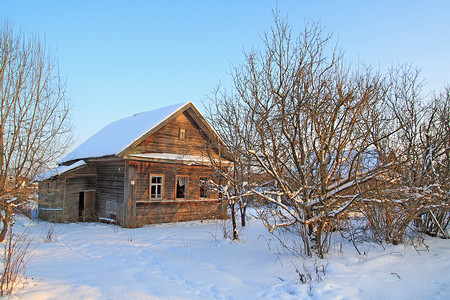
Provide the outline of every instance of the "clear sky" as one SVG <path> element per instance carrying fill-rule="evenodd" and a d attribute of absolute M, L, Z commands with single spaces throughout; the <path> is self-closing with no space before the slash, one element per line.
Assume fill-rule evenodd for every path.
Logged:
<path fill-rule="evenodd" d="M 36 32 L 45 36 L 47 45 L 56 53 L 62 74 L 66 79 L 74 106 L 76 146 L 109 123 L 123 117 L 175 103 L 191 101 L 202 111 L 202 102 L 218 83 L 228 84 L 230 65 L 243 62 L 243 50 L 261 46 L 260 36 L 269 30 L 273 22 L 272 10 L 276 7 L 276 0 L 228 1 L 205 0 L 201 1 L 139 1 L 61 0 L 57 1 L 39 0 L 0 0 L 0 19 L 12 22 L 16 29 Z M 345 53 L 345 59 L 355 65 L 361 60 L 383 70 L 394 64 L 407 62 L 413 63 L 422 69 L 422 74 L 427 83 L 427 90 L 438 90 L 450 82 L 450 0 L 399 1 L 383 0 L 364 1 L 336 0 L 311 1 L 301 0 L 278 0 L 278 6 L 282 16 L 287 15 L 294 30 L 300 31 L 307 20 L 320 21 L 327 32 L 332 32 Z"/>

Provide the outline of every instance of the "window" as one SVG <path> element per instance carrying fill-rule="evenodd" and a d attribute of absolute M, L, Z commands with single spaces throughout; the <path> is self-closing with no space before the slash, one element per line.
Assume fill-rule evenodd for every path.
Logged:
<path fill-rule="evenodd" d="M 179 131 L 179 138 L 181 139 L 185 139 L 186 137 L 186 133 L 184 128 L 180 128 Z"/>
<path fill-rule="evenodd" d="M 159 175 L 151 175 L 150 182 L 150 198 L 151 200 L 155 200 L 162 199 L 163 183 L 163 176 Z"/>
<path fill-rule="evenodd" d="M 200 193 L 200 198 L 209 198 L 209 194 L 208 183 L 209 178 L 205 177 L 200 177 L 200 187 L 199 185 Z"/>
<path fill-rule="evenodd" d="M 188 177 L 184 176 L 176 176 L 176 198 L 179 199 L 186 199 L 187 197 L 187 185 Z"/>

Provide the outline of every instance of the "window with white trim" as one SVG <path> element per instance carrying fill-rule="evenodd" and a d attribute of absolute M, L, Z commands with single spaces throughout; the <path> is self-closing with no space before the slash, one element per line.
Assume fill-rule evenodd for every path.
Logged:
<path fill-rule="evenodd" d="M 151 175 L 150 180 L 150 199 L 153 200 L 161 200 L 163 195 L 163 187 L 164 177 L 161 175 Z"/>

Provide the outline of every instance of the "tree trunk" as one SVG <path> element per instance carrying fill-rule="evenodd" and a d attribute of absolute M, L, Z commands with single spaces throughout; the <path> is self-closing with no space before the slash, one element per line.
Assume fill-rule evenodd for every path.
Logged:
<path fill-rule="evenodd" d="M 12 218 L 12 203 L 7 203 L 6 206 L 4 210 L 5 216 L 3 217 L 2 218 L 3 227 L 0 233 L 0 242 L 2 242 L 5 240 L 6 234 L 7 234 L 11 218 Z"/>
<path fill-rule="evenodd" d="M 246 226 L 246 207 L 245 205 L 241 205 L 240 207 L 241 221 L 241 226 L 244 227 Z"/>
<path fill-rule="evenodd" d="M 232 225 L 233 231 L 233 240 L 237 240 L 239 239 L 238 236 L 237 223 L 236 218 L 235 203 L 234 201 L 230 204 L 231 210 Z"/>
<path fill-rule="evenodd" d="M 324 245 L 322 240 L 322 236 L 324 228 L 324 222 L 320 221 L 317 224 L 316 232 L 315 237 L 316 237 L 315 244 L 317 252 L 318 255 L 320 259 L 323 259 L 324 257 Z"/>

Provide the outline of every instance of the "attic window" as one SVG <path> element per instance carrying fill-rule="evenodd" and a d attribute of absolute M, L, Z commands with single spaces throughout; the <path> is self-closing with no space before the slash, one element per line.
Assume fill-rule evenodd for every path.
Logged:
<path fill-rule="evenodd" d="M 180 128 L 179 131 L 179 139 L 185 139 L 186 137 L 185 129 L 184 128 Z"/>

